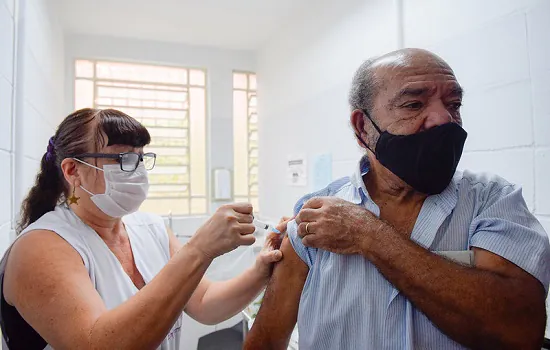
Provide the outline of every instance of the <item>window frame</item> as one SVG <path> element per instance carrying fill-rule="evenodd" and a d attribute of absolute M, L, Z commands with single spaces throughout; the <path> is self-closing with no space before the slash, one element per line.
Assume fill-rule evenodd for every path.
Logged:
<path fill-rule="evenodd" d="M 241 91 L 246 93 L 248 99 L 250 94 L 253 94 L 256 99 L 255 113 L 257 118 L 259 117 L 257 104 L 258 100 L 257 77 L 257 73 L 251 71 L 234 69 L 232 72 L 232 93 L 234 97 L 235 91 Z M 250 123 L 250 106 L 247 102 L 247 131 L 248 135 L 247 142 L 247 195 L 243 196 L 236 193 L 235 189 L 236 185 L 236 176 L 234 176 L 232 185 L 233 189 L 233 201 L 237 198 L 245 198 L 250 204 L 254 198 L 259 205 L 259 187 L 256 195 L 251 195 L 250 188 L 254 185 L 259 186 L 259 179 L 255 182 L 251 182 L 251 168 L 250 164 L 252 159 L 250 155 L 251 151 L 250 142 L 251 138 L 250 137 L 251 132 Z M 236 74 L 242 74 L 246 75 L 247 83 L 247 88 L 239 88 L 235 87 L 234 79 Z M 256 133 L 258 136 L 258 143 L 254 149 L 259 153 L 259 119 L 256 123 Z M 256 80 L 256 87 L 253 89 L 250 88 L 251 75 L 255 76 Z M 256 167 L 258 170 L 257 178 L 259 175 L 259 156 L 255 157 L 258 161 Z M 234 109 L 233 110 L 232 120 L 235 122 L 235 118 Z M 235 137 L 235 133 L 233 129 L 233 137 Z M 235 167 L 235 160 L 232 166 Z M 234 159 L 235 159 L 235 149 L 234 150 Z M 258 210 L 255 206 L 254 211 Z"/>
<path fill-rule="evenodd" d="M 171 196 L 150 198 L 156 200 L 164 200 L 187 199 L 188 207 L 188 214 L 174 214 L 170 211 L 159 215 L 163 217 L 180 217 L 184 218 L 201 217 L 207 216 L 211 214 L 211 189 L 209 185 L 211 177 L 210 172 L 210 110 L 209 106 L 210 94 L 209 77 L 207 68 L 192 65 L 186 66 L 153 62 L 142 60 L 107 58 L 87 57 L 77 56 L 72 59 L 72 77 L 70 86 L 72 94 L 71 104 L 72 110 L 76 110 L 76 84 L 77 80 L 85 80 L 92 81 L 93 87 L 93 93 L 92 100 L 94 105 L 89 108 L 97 108 L 101 105 L 95 102 L 98 95 L 98 86 L 97 81 L 102 81 L 132 84 L 155 85 L 186 87 L 187 99 L 188 106 L 185 110 L 187 114 L 187 125 L 181 129 L 185 128 L 187 131 L 188 146 L 181 147 L 188 149 L 187 157 L 189 157 L 188 169 L 189 179 L 188 183 L 180 185 L 188 185 L 189 196 L 172 197 Z M 205 195 L 193 195 L 191 187 L 191 142 L 190 99 L 189 101 L 190 88 L 200 88 L 204 90 L 204 151 Z M 97 62 L 150 66 L 156 67 L 182 69 L 186 71 L 187 77 L 187 84 L 176 84 L 155 82 L 108 79 L 97 78 Z M 91 78 L 85 77 L 79 77 L 77 74 L 77 61 L 88 61 L 93 63 L 93 73 Z M 193 70 L 201 70 L 204 74 L 204 85 L 191 84 L 190 79 L 190 72 Z M 192 199 L 203 199 L 205 202 L 205 211 L 202 213 L 192 213 L 191 206 Z M 163 108 L 151 107 L 119 106 L 112 106 L 110 108 L 119 109 L 117 108 L 156 109 L 163 110 Z M 163 157 L 163 155 L 157 152 L 157 162 L 156 166 L 163 166 L 158 163 L 158 156 Z M 176 129 L 179 127 L 164 127 L 160 126 L 154 128 L 161 128 Z M 153 148 L 166 148 L 162 146 L 152 146 Z M 180 148 L 179 146 L 175 146 L 167 148 Z M 172 156 L 170 153 L 165 156 Z"/>

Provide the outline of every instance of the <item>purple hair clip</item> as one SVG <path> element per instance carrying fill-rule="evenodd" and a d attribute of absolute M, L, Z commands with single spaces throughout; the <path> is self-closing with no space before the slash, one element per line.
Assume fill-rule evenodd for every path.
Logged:
<path fill-rule="evenodd" d="M 49 140 L 49 141 L 46 154 L 46 161 L 50 162 L 51 161 L 54 159 L 55 159 L 55 152 L 54 137 L 52 136 Z"/>

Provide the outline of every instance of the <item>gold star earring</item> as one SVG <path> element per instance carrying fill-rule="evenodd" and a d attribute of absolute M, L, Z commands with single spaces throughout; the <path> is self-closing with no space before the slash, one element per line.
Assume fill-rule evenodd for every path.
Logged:
<path fill-rule="evenodd" d="M 78 205 L 78 201 L 80 198 L 75 195 L 75 192 L 76 186 L 73 186 L 73 188 L 72 195 L 68 198 L 69 204 L 74 204 Z"/>

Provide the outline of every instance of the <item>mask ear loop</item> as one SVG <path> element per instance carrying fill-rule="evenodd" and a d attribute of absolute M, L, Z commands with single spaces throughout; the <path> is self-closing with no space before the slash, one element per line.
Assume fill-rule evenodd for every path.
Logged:
<path fill-rule="evenodd" d="M 382 134 L 382 132 L 375 122 L 373 121 L 368 112 L 369 111 L 362 109 L 364 110 L 361 110 L 365 116 L 365 118 L 366 116 L 379 134 Z M 376 154 L 374 150 L 369 147 L 360 136 L 360 135 L 356 133 L 356 136 L 363 145 L 374 154 Z"/>
<path fill-rule="evenodd" d="M 81 163 L 91 167 L 97 170 L 104 172 L 104 170 L 100 168 L 88 163 L 81 160 L 77 158 L 71 158 L 74 160 Z M 94 196 L 95 194 L 86 189 L 81 185 L 80 184 L 80 189 L 81 189 L 87 193 L 91 196 Z"/>
<path fill-rule="evenodd" d="M 77 158 L 71 158 L 74 160 L 81 163 L 82 164 L 84 164 L 91 167 L 95 169 L 103 172 L 104 170 L 100 168 L 88 163 Z"/>

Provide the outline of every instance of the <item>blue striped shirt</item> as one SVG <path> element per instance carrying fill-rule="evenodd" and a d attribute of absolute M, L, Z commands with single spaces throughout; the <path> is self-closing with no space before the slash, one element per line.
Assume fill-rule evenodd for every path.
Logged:
<path fill-rule="evenodd" d="M 288 234 L 295 251 L 310 269 L 301 295 L 298 318 L 299 345 L 301 350 L 340 349 L 462 349 L 463 347 L 446 336 L 418 309 L 383 277 L 372 263 L 358 255 L 340 255 L 317 249 L 305 247 L 298 236 L 296 222 L 288 224 Z M 550 279 L 550 246 L 548 237 L 540 224 L 527 208 L 520 187 L 509 183 L 500 177 L 463 171 L 456 173 L 452 182 L 441 194 L 430 196 L 424 201 L 410 238 L 421 246 L 432 251 L 462 251 L 477 247 L 490 251 L 512 262 L 538 279 L 547 291 Z M 335 196 L 365 207 L 377 216 L 381 211 L 369 197 L 362 178 L 369 166 L 367 159 L 363 157 L 354 175 L 334 182 L 323 190 L 306 196 L 296 204 L 295 213 L 299 211 L 306 200 L 317 196 Z"/>

